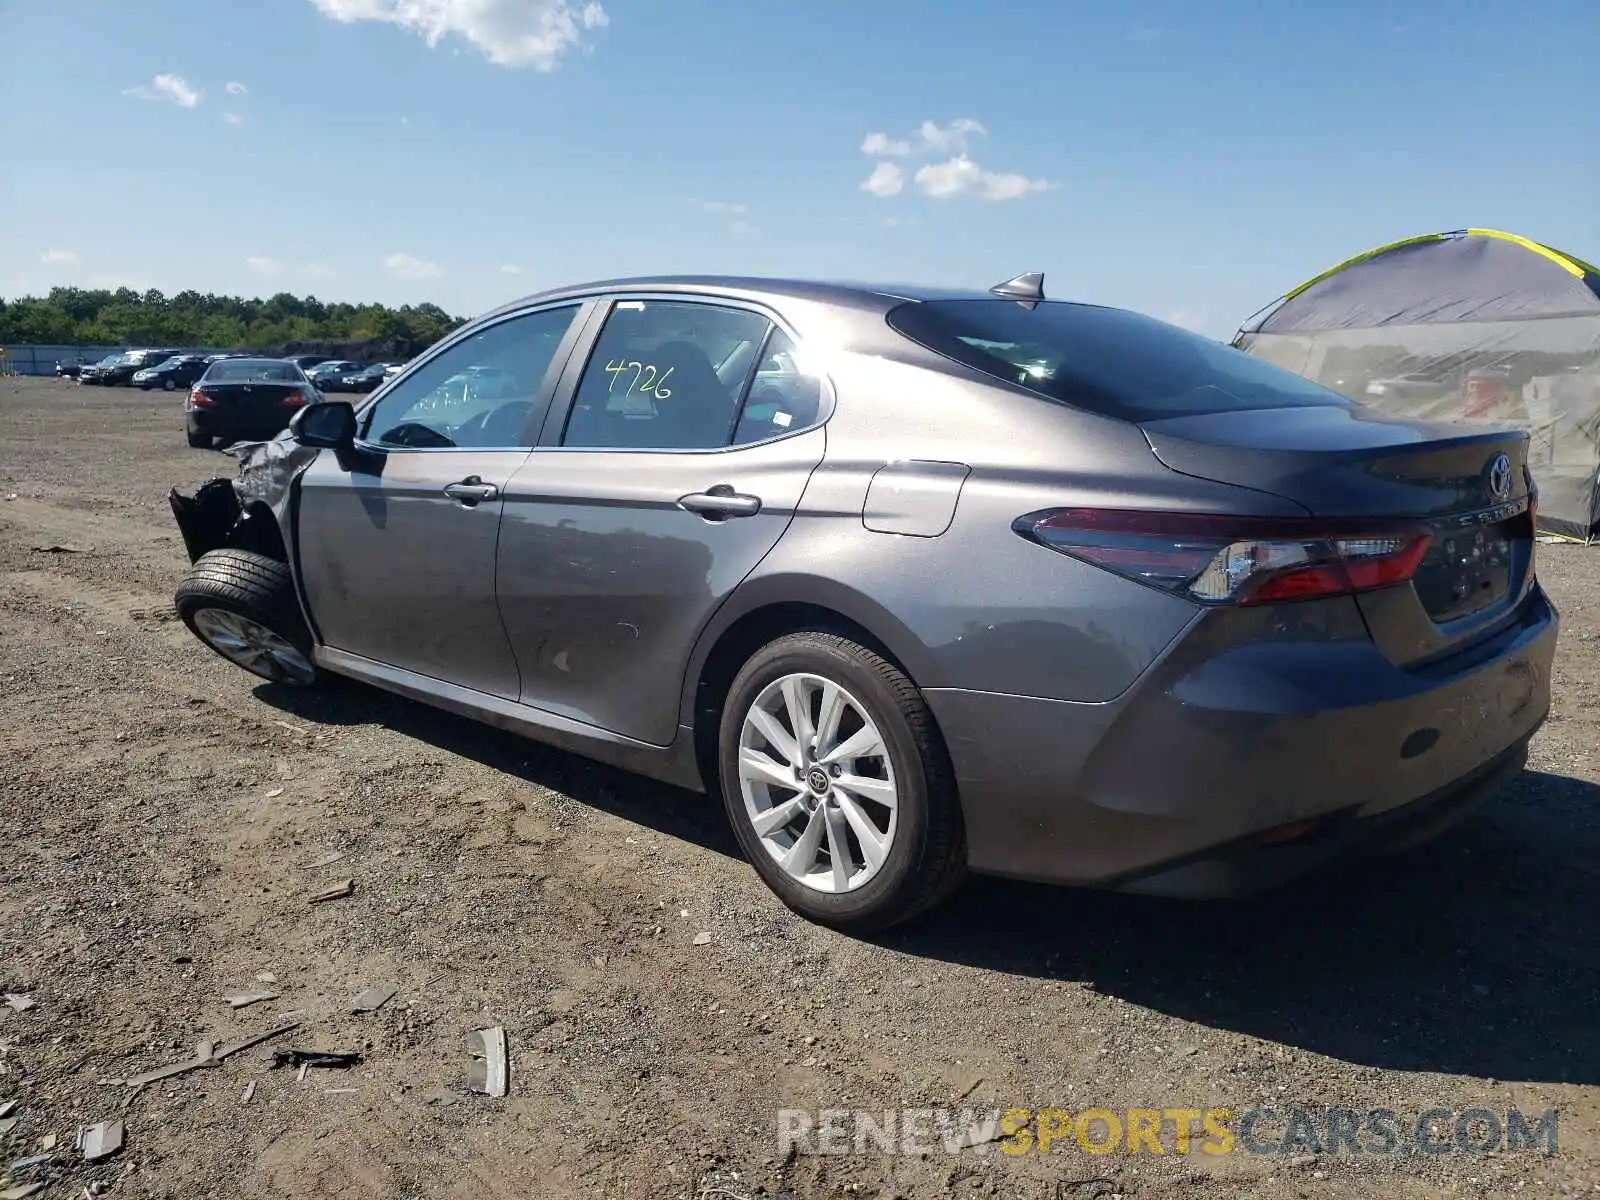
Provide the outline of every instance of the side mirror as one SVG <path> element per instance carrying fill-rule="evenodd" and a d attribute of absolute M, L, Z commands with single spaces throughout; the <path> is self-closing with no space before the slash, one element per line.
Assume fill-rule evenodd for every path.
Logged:
<path fill-rule="evenodd" d="M 310 447 L 328 448 L 342 453 L 352 450 L 356 433 L 356 418 L 354 408 L 348 402 L 330 401 L 307 405 L 299 410 L 289 422 L 290 433 L 297 443 Z"/>

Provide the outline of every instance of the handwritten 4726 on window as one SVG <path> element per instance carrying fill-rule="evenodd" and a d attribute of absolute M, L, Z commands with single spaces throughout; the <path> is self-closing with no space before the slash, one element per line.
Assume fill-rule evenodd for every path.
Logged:
<path fill-rule="evenodd" d="M 647 394 L 659 399 L 668 398 L 673 394 L 666 384 L 676 368 L 670 367 L 663 372 L 653 365 L 634 360 L 615 360 L 607 363 L 605 370 L 611 377 L 607 394 L 613 394 L 620 377 L 632 372 L 624 395 Z"/>

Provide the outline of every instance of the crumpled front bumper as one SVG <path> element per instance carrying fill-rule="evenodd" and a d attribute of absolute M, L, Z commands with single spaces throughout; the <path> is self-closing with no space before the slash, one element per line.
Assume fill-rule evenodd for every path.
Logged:
<path fill-rule="evenodd" d="M 169 491 L 168 499 L 185 545 L 189 559 L 192 563 L 205 553 L 228 544 L 231 532 L 240 519 L 242 509 L 232 480 L 216 477 L 196 490 L 194 496 L 184 496 L 176 487 Z"/>

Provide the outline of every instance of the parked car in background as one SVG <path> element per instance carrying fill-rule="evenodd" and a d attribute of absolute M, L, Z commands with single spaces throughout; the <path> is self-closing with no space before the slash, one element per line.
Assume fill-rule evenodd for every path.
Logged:
<path fill-rule="evenodd" d="M 204 373 L 210 362 L 209 357 L 198 355 L 177 355 L 153 366 L 144 368 L 134 373 L 131 382 L 143 390 L 158 388 L 169 391 L 189 387 Z"/>
<path fill-rule="evenodd" d="M 313 366 L 306 370 L 307 377 L 321 389 L 324 383 L 337 376 L 353 373 L 363 369 L 365 365 L 354 361 L 333 359 Z"/>
<path fill-rule="evenodd" d="M 176 351 L 169 349 L 140 349 L 127 352 L 99 373 L 94 381 L 103 386 L 131 386 L 135 373 L 156 365 L 176 355 Z"/>
<path fill-rule="evenodd" d="M 313 355 L 284 356 L 283 361 L 294 363 L 303 373 L 316 366 L 331 360 L 331 356 Z"/>
<path fill-rule="evenodd" d="M 328 390 L 344 393 L 365 393 L 373 391 L 391 375 L 390 365 L 379 363 L 364 368 L 356 372 L 337 377 L 329 382 Z"/>
<path fill-rule="evenodd" d="M 85 363 L 81 358 L 70 362 L 56 361 L 54 368 L 54 374 L 59 378 L 66 378 L 77 379 L 83 370 L 91 364 Z"/>
<path fill-rule="evenodd" d="M 188 445 L 198 448 L 245 439 L 268 439 L 283 431 L 296 410 L 324 399 L 299 367 L 288 360 L 264 358 L 230 358 L 211 363 L 193 386 L 185 403 L 185 420 Z"/>
<path fill-rule="evenodd" d="M 82 367 L 78 375 L 79 384 L 98 385 L 101 381 L 102 375 L 122 360 L 127 351 L 119 351 L 107 355 L 95 362 Z"/>
<path fill-rule="evenodd" d="M 1558 621 L 1534 570 L 1534 490 L 1525 431 L 1387 419 L 1318 384 L 1205 337 L 1130 311 L 1046 299 L 1039 275 L 977 291 L 698 277 L 612 281 L 535 294 L 451 333 L 368 401 L 306 406 L 281 437 L 243 456 L 237 476 L 170 499 L 194 566 L 176 591 L 175 610 L 203 644 L 265 679 L 304 687 L 341 674 L 680 785 L 718 792 L 742 852 L 782 901 L 814 921 L 864 931 L 902 922 L 948 895 L 965 871 L 1190 898 L 1261 890 L 1348 852 L 1380 856 L 1422 844 L 1513 781 L 1549 711 Z M 511 374 L 516 393 L 488 396 L 453 384 L 477 366 Z"/>

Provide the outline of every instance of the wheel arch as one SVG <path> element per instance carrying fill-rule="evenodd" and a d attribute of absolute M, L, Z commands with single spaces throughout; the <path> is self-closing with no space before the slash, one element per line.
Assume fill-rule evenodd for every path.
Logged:
<path fill-rule="evenodd" d="M 780 598 L 810 591 L 765 579 L 736 611 L 726 611 L 702 637 L 688 671 L 680 709 L 690 727 L 695 763 L 706 791 L 714 792 L 718 781 L 717 740 L 724 703 L 733 680 L 745 662 L 759 647 L 788 634 L 812 630 L 844 635 L 890 662 L 920 688 L 929 669 L 927 651 L 909 630 L 867 598 L 838 586 L 808 601 Z"/>

